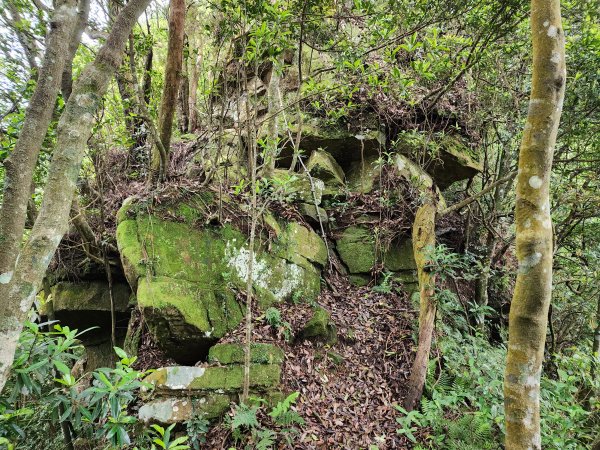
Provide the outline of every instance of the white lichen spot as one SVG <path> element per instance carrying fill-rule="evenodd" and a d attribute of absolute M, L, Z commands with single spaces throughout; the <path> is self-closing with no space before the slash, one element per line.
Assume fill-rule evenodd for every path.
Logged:
<path fill-rule="evenodd" d="M 77 104 L 81 107 L 88 107 L 92 105 L 93 103 L 92 97 L 88 94 L 78 94 L 75 99 Z"/>
<path fill-rule="evenodd" d="M 302 284 L 302 278 L 303 272 L 301 268 L 295 264 L 290 264 L 287 269 L 285 278 L 281 286 L 275 290 L 274 294 L 280 301 L 292 294 L 293 291 Z"/>
<path fill-rule="evenodd" d="M 548 28 L 547 33 L 548 37 L 552 38 L 556 38 L 558 35 L 558 29 L 556 26 L 552 25 L 551 24 Z"/>
<path fill-rule="evenodd" d="M 529 185 L 534 189 L 538 189 L 542 186 L 543 182 L 542 178 L 539 177 L 535 175 L 529 178 Z"/>
<path fill-rule="evenodd" d="M 397 168 L 399 171 L 403 170 L 406 164 L 404 160 L 401 158 L 397 158 Z"/>
<path fill-rule="evenodd" d="M 540 261 L 542 257 L 542 253 L 536 252 L 528 256 L 519 260 L 519 267 L 518 269 L 519 273 L 526 273 L 532 268 L 536 266 Z"/>
<path fill-rule="evenodd" d="M 206 368 L 198 367 L 175 366 L 166 368 L 167 375 L 163 387 L 174 390 L 178 390 L 187 389 L 191 382 L 195 379 L 204 375 L 205 369 Z"/>
<path fill-rule="evenodd" d="M 227 265 L 236 272 L 236 275 L 243 280 L 247 282 L 250 275 L 250 252 L 248 248 L 234 249 L 228 242 L 226 249 L 226 254 L 228 258 Z M 251 279 L 254 285 L 261 288 L 266 289 L 269 287 L 267 281 L 271 276 L 271 272 L 268 268 L 263 260 L 257 260 L 254 252 L 252 258 L 252 270 Z"/>
<path fill-rule="evenodd" d="M 550 61 L 555 64 L 559 64 L 561 60 L 561 56 L 559 52 L 556 51 L 552 51 L 552 55 Z"/>
<path fill-rule="evenodd" d="M 523 226 L 526 228 L 530 228 L 532 224 L 531 220 L 529 219 L 528 219 L 524 222 Z"/>
<path fill-rule="evenodd" d="M 89 113 L 84 113 L 82 116 L 82 120 L 86 122 L 91 123 L 94 119 L 93 115 Z"/>
<path fill-rule="evenodd" d="M 14 272 L 12 271 L 8 271 L 10 272 L 6 272 L 0 275 L 0 284 L 8 284 L 12 278 Z"/>
<path fill-rule="evenodd" d="M 549 27 L 548 26 L 550 22 L 547 20 L 543 22 L 543 26 L 545 27 Z"/>

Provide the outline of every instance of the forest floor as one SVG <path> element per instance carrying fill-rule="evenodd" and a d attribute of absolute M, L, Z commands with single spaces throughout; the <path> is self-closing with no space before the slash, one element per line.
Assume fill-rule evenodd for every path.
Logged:
<path fill-rule="evenodd" d="M 295 408 L 306 422 L 296 439 L 294 449 L 368 449 L 371 444 L 380 449 L 410 448 L 409 442 L 404 436 L 397 434 L 395 417 L 400 414 L 394 406 L 401 404 L 405 394 L 404 390 L 414 355 L 411 335 L 415 314 L 406 295 L 400 292 L 376 293 L 371 288 L 351 286 L 345 277 L 335 276 L 328 280 L 330 289 L 322 292 L 316 303 L 331 313 L 331 319 L 337 328 L 338 342 L 330 346 L 306 341 L 292 344 L 285 341 L 281 332 L 277 332 L 260 316 L 256 317 L 253 332 L 253 341 L 277 344 L 285 351 L 285 361 L 282 370 L 282 390 L 287 393 L 298 391 L 300 395 Z M 283 321 L 289 322 L 292 330 L 297 331 L 312 317 L 315 305 L 306 303 L 278 305 Z M 211 429 L 208 436 L 208 448 L 222 448 L 229 438 L 230 429 L 222 424 Z M 225 336 L 220 342 L 243 342 L 245 330 L 241 324 L 237 329 Z"/>

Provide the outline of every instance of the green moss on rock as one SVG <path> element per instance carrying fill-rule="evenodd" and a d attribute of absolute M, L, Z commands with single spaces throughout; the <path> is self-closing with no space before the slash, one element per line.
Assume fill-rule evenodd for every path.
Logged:
<path fill-rule="evenodd" d="M 243 365 L 229 365 L 218 367 L 207 367 L 203 375 L 195 379 L 190 383 L 189 388 L 193 390 L 212 390 L 235 391 L 241 389 L 243 385 L 243 377 L 244 369 Z M 273 364 L 252 364 L 250 368 L 250 387 L 265 389 L 271 388 L 279 384 L 281 376 L 281 370 L 279 365 Z"/>
<path fill-rule="evenodd" d="M 297 340 L 310 340 L 328 343 L 329 344 L 335 343 L 337 340 L 337 331 L 335 326 L 330 322 L 330 313 L 321 308 L 317 308 L 314 312 L 313 316 L 300 331 L 297 336 Z"/>
<path fill-rule="evenodd" d="M 241 365 L 244 361 L 245 353 L 243 344 L 227 343 L 229 344 L 218 344 L 210 348 L 208 358 L 209 362 L 217 362 L 224 365 L 237 363 Z M 263 364 L 282 364 L 284 357 L 284 353 L 280 348 L 272 344 L 260 343 L 254 343 L 251 345 L 250 358 L 252 363 Z"/>
<path fill-rule="evenodd" d="M 342 169 L 330 153 L 322 150 L 315 150 L 310 156 L 306 166 L 312 176 L 320 179 L 325 182 L 326 185 L 343 186 L 344 185 L 345 175 Z"/>
<path fill-rule="evenodd" d="M 51 287 L 53 309 L 55 312 L 66 311 L 100 311 L 111 312 L 111 297 L 108 283 L 101 281 L 93 281 L 91 282 L 60 282 Z M 123 312 L 127 311 L 131 292 L 129 286 L 123 283 L 115 283 L 112 290 L 115 312 Z"/>
<path fill-rule="evenodd" d="M 282 189 L 292 201 L 298 201 L 320 205 L 325 184 L 322 180 L 315 178 L 312 179 L 312 184 L 310 179 L 306 174 L 290 173 L 286 170 L 280 169 L 276 169 L 273 173 L 271 177 L 276 185 Z"/>
<path fill-rule="evenodd" d="M 351 226 L 346 228 L 336 242 L 336 247 L 341 259 L 346 265 L 351 274 L 371 272 L 370 271 L 376 261 L 376 251 L 375 240 L 373 232 L 364 227 Z"/>

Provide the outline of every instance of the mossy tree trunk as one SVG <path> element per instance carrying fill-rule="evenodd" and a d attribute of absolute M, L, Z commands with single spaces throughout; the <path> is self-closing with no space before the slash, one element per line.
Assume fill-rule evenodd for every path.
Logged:
<path fill-rule="evenodd" d="M 173 121 L 178 98 L 178 94 L 182 72 L 184 39 L 185 7 L 185 0 L 170 0 L 169 19 L 169 33 L 164 83 L 159 112 L 158 131 L 163 150 L 155 142 L 152 148 L 150 174 L 150 182 L 160 181 L 166 173 L 168 162 L 168 155 L 172 132 Z"/>
<path fill-rule="evenodd" d="M 88 64 L 73 86 L 73 90 L 58 124 L 57 141 L 49 171 L 42 206 L 27 242 L 20 253 L 12 276 L 3 278 L 0 284 L 0 348 L 0 392 L 6 383 L 23 323 L 26 319 L 50 262 L 68 226 L 69 214 L 79 172 L 96 114 L 110 80 L 121 63 L 125 42 L 139 16 L 148 5 L 149 0 L 130 0 L 119 14 L 105 43 L 92 63 Z"/>
<path fill-rule="evenodd" d="M 564 47 L 564 36 L 561 21 L 559 0 L 531 0 L 531 22 L 533 53 L 532 87 L 528 115 L 520 148 L 515 217 L 516 225 L 516 254 L 519 267 L 509 318 L 509 340 L 504 385 L 507 449 L 541 449 L 539 400 L 540 382 L 552 285 L 552 265 L 553 241 L 549 202 L 549 189 L 553 154 L 563 102 L 566 75 Z"/>
<path fill-rule="evenodd" d="M 413 251 L 417 268 L 420 294 L 419 335 L 417 354 L 414 360 L 408 385 L 408 392 L 404 402 L 405 409 L 411 411 L 417 406 L 421 398 L 426 378 L 436 313 L 436 304 L 434 296 L 435 290 L 435 277 L 429 269 L 430 255 L 435 246 L 435 223 L 437 208 L 434 201 L 430 199 L 417 210 L 412 231 Z"/>

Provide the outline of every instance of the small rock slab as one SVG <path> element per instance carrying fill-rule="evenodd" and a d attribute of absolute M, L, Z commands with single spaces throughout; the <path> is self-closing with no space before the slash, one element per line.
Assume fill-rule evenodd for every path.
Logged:
<path fill-rule="evenodd" d="M 138 418 L 145 423 L 155 423 L 170 424 L 184 422 L 196 415 L 201 415 L 207 419 L 212 419 L 221 417 L 229 408 L 231 398 L 227 395 L 221 394 L 209 394 L 204 396 L 195 398 L 181 397 L 170 397 L 153 400 L 141 406 L 138 412 Z"/>

